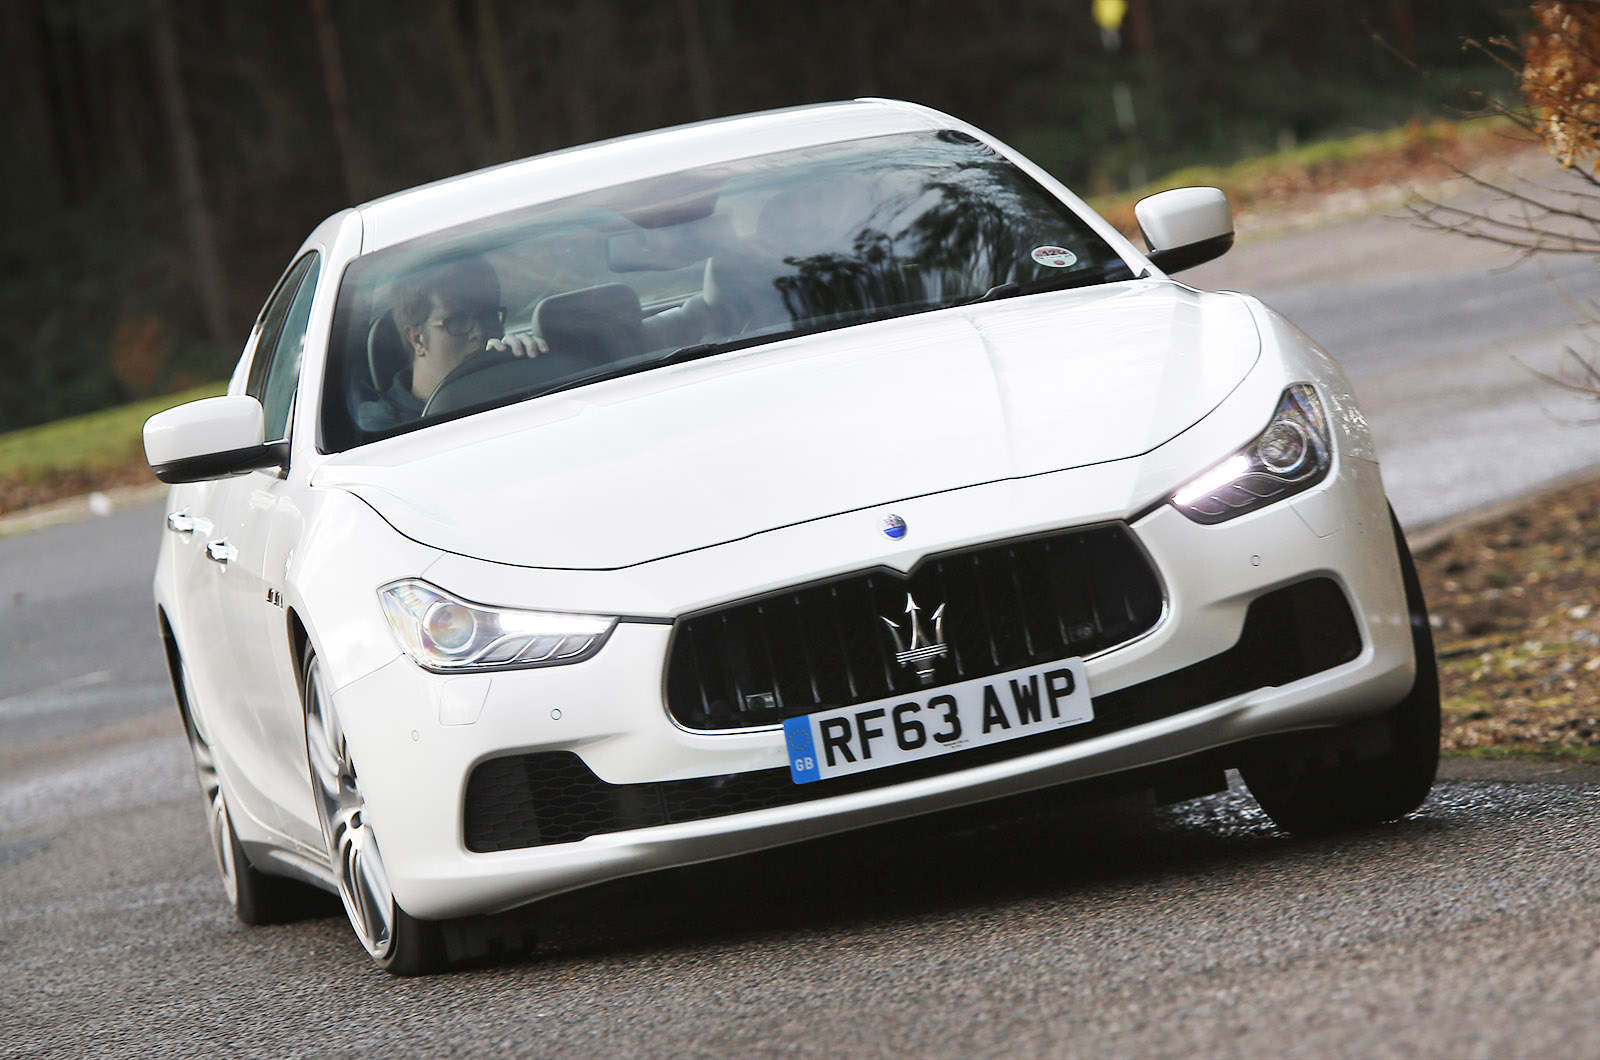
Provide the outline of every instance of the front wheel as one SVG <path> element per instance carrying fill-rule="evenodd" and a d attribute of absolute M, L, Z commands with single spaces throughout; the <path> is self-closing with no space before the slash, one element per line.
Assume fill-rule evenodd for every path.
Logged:
<path fill-rule="evenodd" d="M 302 691 L 305 710 L 307 749 L 315 802 L 341 900 L 357 936 L 373 960 L 386 971 L 401 976 L 425 975 L 443 967 L 443 946 L 439 925 L 409 916 L 396 902 L 388 881 L 378 841 L 369 820 L 345 736 L 315 653 L 308 650 L 302 666 Z"/>
<path fill-rule="evenodd" d="M 262 873 L 251 864 L 235 832 L 217 766 L 215 752 L 199 727 L 194 715 L 190 681 L 186 666 L 180 659 L 176 664 L 183 722 L 197 777 L 207 811 L 209 836 L 226 895 L 239 921 L 251 926 L 287 922 L 319 913 L 319 900 L 327 897 L 298 881 Z"/>
<path fill-rule="evenodd" d="M 1441 729 L 1440 691 L 1428 614 L 1413 560 L 1397 521 L 1391 514 L 1410 620 L 1417 669 L 1413 685 L 1406 697 L 1380 717 L 1352 725 L 1337 733 L 1311 733 L 1269 746 L 1274 750 L 1240 766 L 1242 776 L 1264 811 L 1283 829 L 1301 835 L 1317 835 L 1393 821 L 1415 810 L 1427 796 L 1436 777 Z"/>

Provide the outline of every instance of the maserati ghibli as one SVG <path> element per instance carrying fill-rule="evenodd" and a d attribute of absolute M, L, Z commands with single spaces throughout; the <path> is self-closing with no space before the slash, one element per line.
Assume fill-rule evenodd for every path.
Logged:
<path fill-rule="evenodd" d="M 1440 705 L 1426 610 L 1362 412 L 1330 354 L 1255 297 L 1195 290 L 1170 277 L 1231 247 L 1233 218 L 1218 189 L 1174 188 L 1137 204 L 1142 250 L 1043 170 L 978 128 L 908 102 L 861 100 L 711 121 L 552 153 L 408 190 L 330 216 L 300 247 L 258 316 L 224 396 L 174 407 L 145 424 L 146 458 L 171 489 L 153 588 L 158 619 L 227 897 L 246 924 L 290 917 L 311 886 L 339 895 L 359 941 L 382 969 L 418 975 L 466 953 L 466 925 L 598 882 L 1087 781 L 1119 778 L 1169 800 L 1220 790 L 1234 768 L 1278 827 L 1307 835 L 1395 820 L 1419 807 L 1436 774 Z"/>

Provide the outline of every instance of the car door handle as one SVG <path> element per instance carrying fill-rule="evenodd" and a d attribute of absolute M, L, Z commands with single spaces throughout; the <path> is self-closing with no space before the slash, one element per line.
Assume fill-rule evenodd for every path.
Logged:
<path fill-rule="evenodd" d="M 226 541 L 221 539 L 208 542 L 206 552 L 208 558 L 224 566 L 237 558 L 238 554 L 237 548 Z"/>
<path fill-rule="evenodd" d="M 167 513 L 166 522 L 168 529 L 186 536 L 193 533 L 195 526 L 195 519 L 186 511 L 175 511 Z"/>

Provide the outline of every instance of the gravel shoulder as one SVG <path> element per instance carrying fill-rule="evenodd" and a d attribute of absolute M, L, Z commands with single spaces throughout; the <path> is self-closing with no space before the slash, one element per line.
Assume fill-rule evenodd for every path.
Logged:
<path fill-rule="evenodd" d="M 1432 615 L 1444 699 L 1446 752 L 1481 756 L 1538 755 L 1600 765 L 1600 612 L 1595 589 L 1600 583 L 1600 481 L 1586 481 L 1536 496 L 1467 524 L 1454 526 L 1417 550 L 1418 569 Z"/>

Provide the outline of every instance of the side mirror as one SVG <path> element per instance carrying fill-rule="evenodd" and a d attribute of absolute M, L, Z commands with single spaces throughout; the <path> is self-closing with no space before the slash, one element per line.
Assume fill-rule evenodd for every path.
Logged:
<path fill-rule="evenodd" d="M 1218 258 L 1233 245 L 1234 233 L 1231 212 L 1224 194 L 1220 189 L 1209 187 L 1190 187 L 1166 191 L 1140 200 L 1134 208 L 1141 234 L 1149 248 L 1148 256 L 1152 264 L 1169 274 Z"/>
<path fill-rule="evenodd" d="M 202 399 L 161 412 L 147 420 L 142 431 L 147 461 L 159 479 L 168 483 L 194 482 L 225 477 L 233 473 L 286 464 L 288 443 L 264 443 L 264 411 L 259 401 L 249 396 L 236 395 Z"/>

